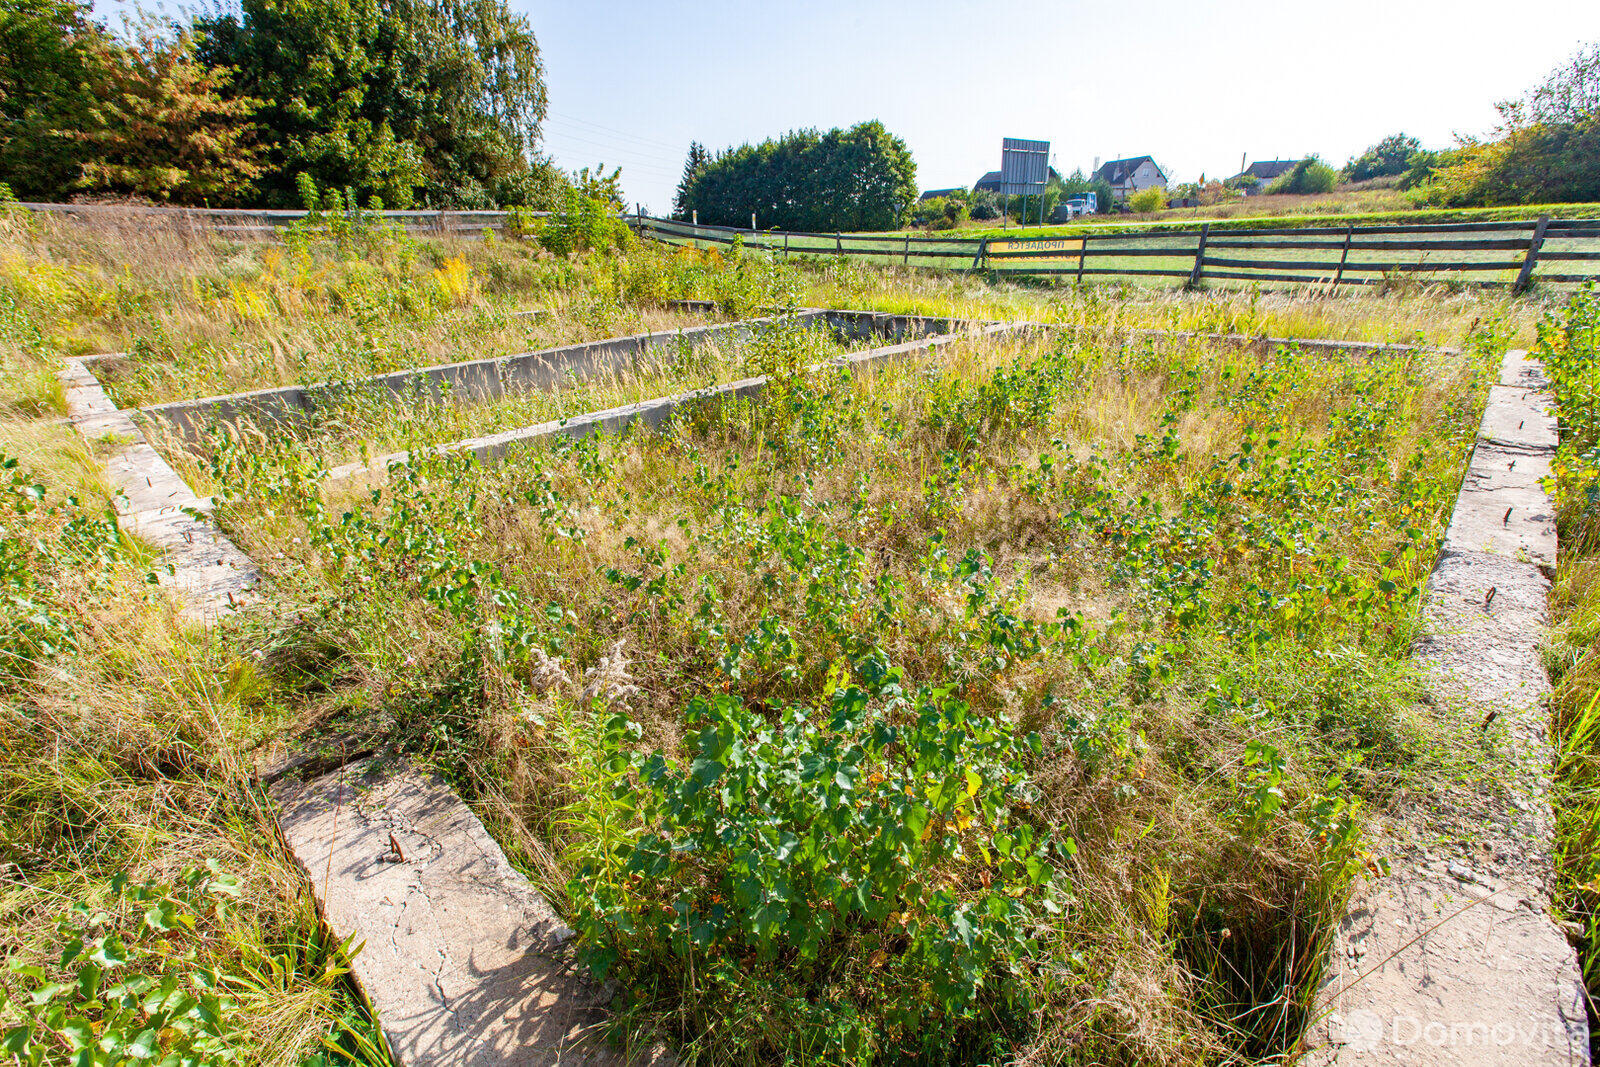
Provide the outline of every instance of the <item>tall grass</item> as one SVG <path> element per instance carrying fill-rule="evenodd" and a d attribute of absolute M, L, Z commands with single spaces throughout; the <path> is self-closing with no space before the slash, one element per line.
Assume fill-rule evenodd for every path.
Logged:
<path fill-rule="evenodd" d="M 96 516 L 107 500 L 90 451 L 59 425 L 49 370 L 63 352 L 120 348 L 131 354 L 112 374 L 124 402 L 479 356 L 533 340 L 508 309 L 550 307 L 541 329 L 587 335 L 661 321 L 671 298 L 708 298 L 733 315 L 776 301 L 1079 325 L 1050 339 L 974 340 L 858 375 L 820 368 L 816 336 L 780 325 L 710 367 L 672 367 L 477 409 L 351 407 L 312 434 L 240 434 L 184 461 L 221 496 L 220 519 L 270 575 L 266 605 L 209 633 L 185 629 L 145 577 L 154 561 L 120 538 L 103 568 L 53 564 L 35 591 L 75 637 L 19 680 L 4 721 L 0 822 L 16 878 L 0 899 L 19 959 L 44 960 L 55 947 L 54 913 L 72 900 L 108 900 L 116 871 L 172 886 L 202 856 L 242 878 L 242 904 L 188 940 L 239 992 L 243 1059 L 288 1063 L 332 1041 L 360 1056 L 373 1046 L 251 782 L 258 759 L 337 730 L 361 730 L 449 773 L 517 863 L 583 931 L 592 962 L 611 952 L 618 1026 L 669 1034 L 690 1061 L 859 1060 L 930 1053 L 958 1061 L 1177 1063 L 1288 1055 L 1295 1047 L 1329 928 L 1366 850 L 1363 813 L 1434 773 L 1454 746 L 1412 715 L 1415 604 L 1470 446 L 1494 350 L 1539 310 L 1504 298 L 1423 290 L 1331 299 L 987 285 L 977 279 L 649 248 L 550 260 L 512 243 L 419 242 L 379 233 L 300 245 L 240 244 L 214 232 L 129 235 L 7 215 L 0 286 L 9 438 L 52 502 L 70 490 Z M 770 776 L 774 810 L 806 811 L 794 766 L 872 751 L 852 798 L 802 830 L 833 851 L 790 896 L 805 900 L 869 853 L 847 847 L 900 769 L 887 733 L 926 713 L 927 767 L 950 775 L 939 810 L 894 902 L 861 894 L 820 933 L 792 908 L 781 931 L 753 941 L 731 926 L 687 947 L 660 918 L 729 904 L 729 863 L 673 851 L 650 878 L 630 868 L 642 836 L 749 830 L 763 804 L 704 808 L 682 775 L 709 774 L 707 723 L 788 731 L 793 765 L 752 748 L 739 773 Z M 734 364 L 774 377 L 758 403 L 706 403 L 659 432 L 529 446 L 489 469 L 461 456 L 425 458 L 360 494 L 319 484 L 332 453 L 423 443 L 730 373 Z M 1134 327 L 1467 343 L 1464 352 L 1336 355 L 1129 336 Z M 782 835 L 743 836 L 768 873 L 798 870 Z M 6 529 L 23 546 L 57 536 L 49 524 Z"/>

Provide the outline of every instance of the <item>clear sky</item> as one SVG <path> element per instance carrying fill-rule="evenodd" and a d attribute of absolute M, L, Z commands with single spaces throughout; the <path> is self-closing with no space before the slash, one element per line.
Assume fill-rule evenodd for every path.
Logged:
<path fill-rule="evenodd" d="M 658 212 L 667 210 L 691 138 L 716 149 L 810 125 L 824 129 L 876 118 L 908 142 L 921 188 L 968 185 L 998 164 L 1002 136 L 1048 139 L 1062 173 L 1108 159 L 1150 153 L 1179 181 L 1236 174 L 1241 159 L 1296 158 L 1314 152 L 1337 165 L 1389 133 L 1404 130 L 1436 148 L 1494 127 L 1494 101 L 1518 96 L 1586 41 L 1600 40 L 1600 1 L 1358 0 L 1316 5 L 1300 0 L 974 3 L 963 0 L 780 3 L 660 0 L 608 3 L 561 0 L 510 0 L 531 18 L 546 60 L 550 105 L 545 148 L 564 166 L 621 163 L 627 196 Z"/>
<path fill-rule="evenodd" d="M 1407 131 L 1431 147 L 1449 146 L 1457 133 L 1482 135 L 1494 127 L 1494 102 L 1520 95 L 1583 43 L 1600 39 L 1600 0 L 1350 0 L 1326 5 L 1293 0 L 974 1 L 814 0 L 804 3 L 661 0 L 508 0 L 531 19 L 546 59 L 550 105 L 544 148 L 564 167 L 621 163 L 628 198 L 660 213 L 668 209 L 691 138 L 717 149 L 807 126 L 825 129 L 875 118 L 907 141 L 922 189 L 969 184 L 997 165 L 1004 136 L 1050 140 L 1058 170 L 1089 169 L 1095 161 L 1150 153 L 1178 181 L 1232 175 L 1247 159 L 1296 158 L 1314 152 L 1337 165 L 1389 133 Z M 117 0 L 96 0 L 102 14 L 119 10 Z"/>

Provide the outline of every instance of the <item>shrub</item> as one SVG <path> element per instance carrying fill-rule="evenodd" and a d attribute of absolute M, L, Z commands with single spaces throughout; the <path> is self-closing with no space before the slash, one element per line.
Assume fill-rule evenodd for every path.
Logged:
<path fill-rule="evenodd" d="M 1337 183 L 1337 175 L 1333 168 L 1313 155 L 1303 159 L 1269 185 L 1265 192 L 1269 194 L 1315 194 L 1331 192 Z"/>
<path fill-rule="evenodd" d="M 773 719 L 731 695 L 698 698 L 689 705 L 688 763 L 679 767 L 657 753 L 632 766 L 623 746 L 637 731 L 619 716 L 606 726 L 594 781 L 581 783 L 574 819 L 613 827 L 568 884 L 586 959 L 595 972 L 649 996 L 690 998 L 701 1018 L 719 1021 L 700 1035 L 714 1061 L 852 1062 L 950 1050 L 963 1026 L 990 1026 L 1021 960 L 1029 951 L 1034 902 L 1057 911 L 1044 845 L 1024 816 L 1034 796 L 1022 766 L 1038 748 L 1038 739 L 1017 740 L 1009 726 L 937 691 L 907 696 L 880 653 L 857 666 L 873 695 L 856 685 L 835 688 L 823 707 L 790 706 Z M 634 832 L 615 832 L 617 814 L 637 812 Z"/>
<path fill-rule="evenodd" d="M 968 199 L 968 207 L 971 218 L 979 220 L 991 220 L 999 217 L 999 208 L 995 196 L 989 190 L 973 190 Z"/>
<path fill-rule="evenodd" d="M 1161 210 L 1166 204 L 1166 196 L 1164 190 L 1157 188 L 1149 188 L 1135 193 L 1128 198 L 1128 204 L 1132 211 L 1140 213 L 1147 213 Z"/>
<path fill-rule="evenodd" d="M 1412 157 L 1422 151 L 1421 143 L 1414 137 L 1399 133 L 1387 137 L 1347 163 L 1342 175 L 1344 181 L 1356 182 L 1405 174 L 1410 167 Z"/>
<path fill-rule="evenodd" d="M 631 234 L 626 224 L 616 215 L 612 204 L 593 197 L 583 197 L 574 189 L 569 189 L 562 207 L 543 220 L 542 226 L 535 224 L 534 231 L 543 247 L 554 254 L 561 255 L 590 250 L 606 250 L 625 247 Z"/>

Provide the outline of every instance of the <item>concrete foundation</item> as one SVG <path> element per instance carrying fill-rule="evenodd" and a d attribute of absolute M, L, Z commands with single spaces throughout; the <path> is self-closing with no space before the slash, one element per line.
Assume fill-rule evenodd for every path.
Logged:
<path fill-rule="evenodd" d="M 1552 747 L 1549 735 L 1548 684 L 1537 646 L 1549 621 L 1547 597 L 1557 549 L 1554 508 L 1541 484 L 1556 450 L 1556 426 L 1541 368 L 1522 352 L 1507 355 L 1483 418 L 1469 469 L 1427 590 L 1424 612 L 1428 632 L 1415 651 L 1432 681 L 1432 708 L 1442 721 L 1505 732 L 1513 773 L 1499 791 L 1443 798 L 1396 833 L 1390 877 L 1362 880 L 1337 934 L 1309 1043 L 1308 1062 L 1320 1064 L 1398 1064 L 1569 1065 L 1589 1063 L 1584 989 L 1574 950 L 1550 914 L 1553 874 Z"/>
<path fill-rule="evenodd" d="M 664 1052 L 647 1050 L 631 1056 L 610 1048 L 604 1039 L 605 998 L 573 962 L 569 943 L 574 934 L 512 865 L 479 821 L 446 784 L 407 765 L 373 759 L 360 762 L 307 782 L 283 780 L 271 788 L 285 840 L 313 888 L 325 921 L 337 937 L 356 939 L 353 974 L 373 1006 L 397 1063 L 412 1067 L 542 1067 L 546 1065 L 613 1065 L 669 1061 Z"/>
<path fill-rule="evenodd" d="M 118 494 L 114 502 L 120 528 L 161 551 L 156 571 L 160 584 L 174 593 L 182 616 L 207 623 L 236 610 L 253 600 L 260 575 L 252 562 L 205 517 L 211 501 L 199 498 L 150 445 L 127 412 L 120 411 L 107 396 L 85 360 L 67 359 L 59 376 L 65 386 L 68 417 L 83 436 L 92 441 L 114 440 L 117 447 L 105 464 L 106 475 Z"/>

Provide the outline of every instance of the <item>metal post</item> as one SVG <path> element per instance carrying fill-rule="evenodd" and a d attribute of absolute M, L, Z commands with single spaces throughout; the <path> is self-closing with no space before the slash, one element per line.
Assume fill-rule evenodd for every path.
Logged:
<path fill-rule="evenodd" d="M 1188 285 L 1189 289 L 1199 286 L 1203 270 L 1204 256 L 1210 224 L 1206 223 L 1201 226 L 1194 263 Z"/>
<path fill-rule="evenodd" d="M 1526 289 L 1531 280 L 1536 261 L 1543 242 L 1550 217 L 1546 214 L 1538 219 L 1530 242 L 1530 246 L 1523 263 L 1512 292 L 1519 293 Z"/>
<path fill-rule="evenodd" d="M 691 214 L 692 216 L 692 226 L 698 228 L 698 214 L 697 210 L 692 210 Z"/>
<path fill-rule="evenodd" d="M 756 231 L 757 227 L 756 218 L 756 213 L 752 212 L 751 217 L 751 223 L 750 228 L 752 232 Z"/>

